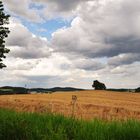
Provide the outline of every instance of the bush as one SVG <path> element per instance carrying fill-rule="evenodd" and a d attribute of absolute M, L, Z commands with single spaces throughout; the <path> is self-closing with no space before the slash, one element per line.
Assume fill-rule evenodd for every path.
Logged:
<path fill-rule="evenodd" d="M 135 92 L 140 92 L 140 87 L 136 89 Z"/>

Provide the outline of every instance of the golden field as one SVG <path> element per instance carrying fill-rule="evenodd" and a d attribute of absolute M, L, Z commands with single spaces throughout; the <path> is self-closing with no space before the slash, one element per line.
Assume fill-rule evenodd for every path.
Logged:
<path fill-rule="evenodd" d="M 1 95 L 0 98 L 0 108 L 7 108 L 14 109 L 17 111 L 40 112 L 38 113 L 48 112 L 64 114 L 66 116 L 70 116 L 74 115 L 77 118 L 88 119 L 99 118 L 107 120 L 119 119 L 123 120 L 124 119 L 132 118 L 139 119 L 140 121 L 140 94 L 116 92 L 108 91 L 101 91 L 87 90 L 87 91 L 65 92 L 57 92 L 50 94 L 39 94 L 17 95 Z M 72 101 L 72 95 L 76 95 L 77 96 L 77 100 L 75 104 L 75 106 L 73 106 Z"/>

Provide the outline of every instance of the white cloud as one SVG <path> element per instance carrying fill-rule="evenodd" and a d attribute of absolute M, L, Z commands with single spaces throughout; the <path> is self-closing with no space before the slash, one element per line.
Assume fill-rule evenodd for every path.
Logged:
<path fill-rule="evenodd" d="M 6 41 L 6 46 L 10 48 L 11 52 L 10 51 L 9 56 L 13 57 L 17 57 L 26 59 L 30 58 L 34 58 L 49 57 L 51 55 L 51 51 L 52 49 L 48 47 L 49 45 L 49 43 L 46 38 L 41 37 L 37 36 L 36 36 L 30 32 L 27 28 L 18 21 L 11 19 L 11 21 L 9 27 L 11 32 L 10 32 L 9 36 Z"/>
<path fill-rule="evenodd" d="M 17 15 L 24 17 L 33 21 L 38 21 L 40 17 L 44 19 L 61 17 L 65 19 L 75 17 L 72 22 L 70 27 L 60 29 L 54 32 L 50 41 L 46 39 L 35 35 L 30 31 L 19 21 L 14 20 L 10 25 L 11 32 L 7 41 L 7 46 L 9 46 L 11 50 L 6 61 L 5 61 L 8 67 L 4 72 L 2 69 L 2 74 L 7 76 L 4 79 L 5 83 L 9 81 L 12 83 L 11 77 L 15 78 L 15 83 L 22 83 L 26 82 L 31 86 L 46 86 L 50 87 L 55 86 L 70 86 L 90 88 L 93 80 L 97 79 L 107 84 L 107 87 L 114 87 L 118 88 L 127 87 L 133 88 L 139 86 L 140 76 L 139 68 L 140 66 L 140 40 L 140 14 L 140 1 L 138 0 L 133 1 L 131 0 L 89 0 L 71 0 L 67 1 L 61 0 L 53 0 L 49 1 L 43 0 L 26 0 L 18 2 L 24 6 L 20 9 L 15 4 L 16 0 L 5 0 L 5 7 Z M 41 4 L 44 8 L 29 8 L 34 1 L 36 5 Z M 42 15 L 40 16 L 41 11 Z"/>
<path fill-rule="evenodd" d="M 139 62 L 140 60 L 140 54 L 138 53 L 127 53 L 129 54 L 125 53 L 127 54 L 121 54 L 117 56 L 115 56 L 109 59 L 108 64 L 111 65 L 116 66 L 127 65 L 135 62 Z"/>
<path fill-rule="evenodd" d="M 135 23 L 139 23 L 138 15 L 137 14 L 139 10 L 137 7 L 134 10 L 134 3 L 131 1 L 124 3 L 125 0 L 119 1 L 109 1 L 109 0 L 104 4 L 97 3 L 93 5 L 90 3 L 86 3 L 86 5 L 82 5 L 80 10 L 79 8 L 79 16 L 74 19 L 72 23 L 70 28 L 63 29 L 59 30 L 54 33 L 53 32 L 52 45 L 55 47 L 56 51 L 63 52 L 73 53 L 78 55 L 82 55 L 90 58 L 101 57 L 110 57 L 118 55 L 122 53 L 132 53 L 130 52 L 139 53 L 140 51 L 140 40 L 139 42 L 140 37 L 139 26 L 135 26 L 134 22 Z M 126 11 L 125 12 L 124 6 L 127 7 L 127 6 L 134 11 L 133 14 L 129 15 L 130 10 Z"/>
<path fill-rule="evenodd" d="M 8 12 L 9 11 L 12 15 L 16 16 L 21 17 L 30 21 L 35 22 L 41 22 L 45 19 L 55 18 L 59 17 L 66 18 L 70 18 L 76 15 L 77 14 L 77 10 L 80 5 L 80 4 L 85 3 L 92 0 L 52 0 L 48 1 L 44 0 L 21 0 L 23 1 L 15 0 L 3 0 L 5 6 Z"/>
<path fill-rule="evenodd" d="M 15 0 L 3 0 L 4 4 L 4 5 L 6 8 L 12 15 L 19 16 L 34 22 L 40 22 L 42 20 L 39 14 L 39 10 L 35 9 L 31 8 L 33 9 L 30 8 L 31 1 L 29 0 L 21 0 L 23 1 Z"/>
<path fill-rule="evenodd" d="M 105 68 L 105 64 L 101 63 L 98 59 L 78 59 L 74 61 L 73 62 L 73 66 L 76 68 L 88 71 L 94 71 L 99 70 Z"/>
<path fill-rule="evenodd" d="M 89 1 L 95 1 L 93 0 L 52 0 L 48 1 L 44 0 L 31 0 L 36 3 L 40 3 L 44 4 L 44 9 L 42 10 L 42 14 L 44 17 L 45 18 L 54 18 L 58 17 L 67 18 L 65 19 L 70 18 L 74 16 L 77 15 L 77 11 L 80 5 L 80 4 L 85 3 Z"/>

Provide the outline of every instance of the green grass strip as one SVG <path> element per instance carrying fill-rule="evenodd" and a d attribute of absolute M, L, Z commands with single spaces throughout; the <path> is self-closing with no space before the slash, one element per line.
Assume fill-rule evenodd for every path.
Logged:
<path fill-rule="evenodd" d="M 67 118 L 63 116 L 59 115 L 47 114 L 27 113 L 16 113 L 18 112 L 2 109 L 0 109 L 0 140 L 140 140 L 140 122 L 135 120 L 122 121 L 115 121 L 107 122 L 99 120 L 88 121 L 80 120 L 76 120 L 71 118 Z"/>

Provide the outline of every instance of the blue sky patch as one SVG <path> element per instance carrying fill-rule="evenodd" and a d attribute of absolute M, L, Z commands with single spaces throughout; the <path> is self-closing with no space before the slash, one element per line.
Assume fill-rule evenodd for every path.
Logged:
<path fill-rule="evenodd" d="M 65 19 L 65 21 L 61 19 L 51 19 L 53 20 L 48 20 L 42 23 L 34 23 L 23 20 L 22 22 L 24 26 L 26 26 L 29 30 L 31 32 L 36 35 L 44 37 L 47 37 L 48 40 L 52 39 L 51 38 L 52 33 L 61 28 L 66 27 L 70 27 L 71 25 L 71 21 L 66 21 Z"/>
<path fill-rule="evenodd" d="M 29 6 L 30 9 L 35 9 L 40 10 L 44 8 L 44 5 L 42 4 L 35 3 L 31 3 Z"/>

